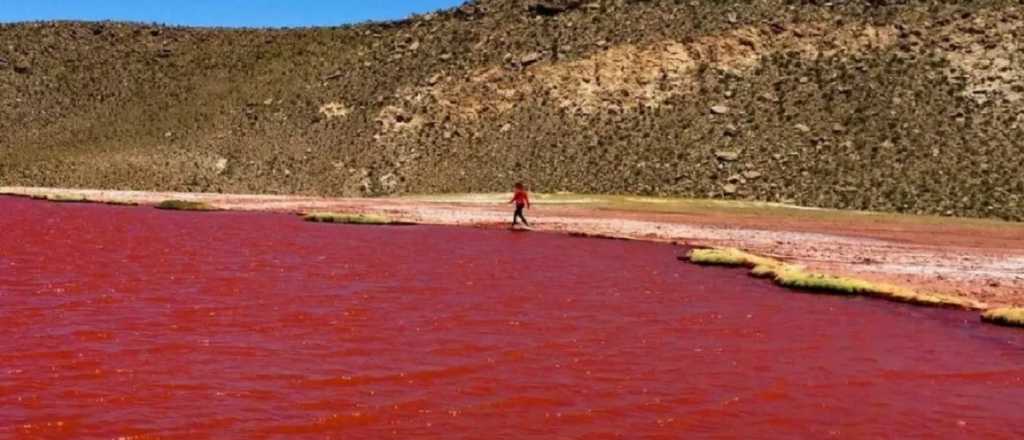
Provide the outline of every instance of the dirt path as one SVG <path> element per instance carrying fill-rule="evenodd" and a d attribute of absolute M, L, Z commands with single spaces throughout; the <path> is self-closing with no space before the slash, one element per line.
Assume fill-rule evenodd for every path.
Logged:
<path fill-rule="evenodd" d="M 991 306 L 1024 306 L 1024 224 L 982 220 L 921 217 L 811 209 L 768 204 L 571 195 L 537 196 L 538 202 L 528 214 L 538 230 L 738 248 L 806 266 L 811 270 L 913 287 L 923 291 L 952 294 L 985 303 Z M 0 193 L 27 196 L 83 197 L 91 201 L 124 202 L 152 204 L 171 199 L 203 202 L 222 209 L 292 212 L 382 213 L 396 220 L 433 224 L 502 228 L 511 218 L 511 209 L 502 203 L 506 195 L 494 194 L 367 199 L 338 199 L 298 196 L 238 195 L 0 187 Z"/>

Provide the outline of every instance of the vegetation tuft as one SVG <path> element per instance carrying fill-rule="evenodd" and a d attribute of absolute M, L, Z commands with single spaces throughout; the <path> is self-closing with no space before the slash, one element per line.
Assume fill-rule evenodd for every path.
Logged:
<path fill-rule="evenodd" d="M 1024 327 L 1024 308 L 1016 308 L 1010 307 L 1008 308 L 999 308 L 986 311 L 982 314 L 982 319 L 983 321 L 999 325 L 1020 327 Z"/>
<path fill-rule="evenodd" d="M 390 219 L 382 215 L 374 214 L 335 213 L 309 213 L 303 215 L 304 220 L 311 222 L 346 224 L 371 225 L 407 225 L 412 224 L 407 222 L 401 222 Z"/>
<path fill-rule="evenodd" d="M 86 203 L 91 201 L 83 196 L 61 195 L 42 195 L 44 196 L 33 197 L 41 200 L 45 200 L 53 202 L 64 203 Z"/>
<path fill-rule="evenodd" d="M 215 211 L 217 209 L 205 203 L 200 202 L 176 200 L 168 200 L 160 203 L 155 206 L 157 209 L 187 211 Z"/>
<path fill-rule="evenodd" d="M 809 272 L 800 266 L 789 264 L 770 258 L 759 256 L 735 249 L 694 249 L 688 256 L 689 261 L 699 264 L 710 265 L 741 266 L 751 268 L 751 275 L 764 278 L 770 278 L 780 286 L 804 290 L 849 295 L 860 295 L 880 298 L 899 302 L 930 306 L 960 308 L 974 310 L 983 308 L 983 305 L 970 300 L 944 295 L 918 292 L 911 289 L 846 277 L 841 277 Z"/>

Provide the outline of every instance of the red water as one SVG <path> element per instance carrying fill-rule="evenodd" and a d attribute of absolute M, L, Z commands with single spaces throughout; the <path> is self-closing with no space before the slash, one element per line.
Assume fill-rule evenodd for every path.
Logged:
<path fill-rule="evenodd" d="M 676 249 L 666 245 L 438 227 L 377 228 L 303 223 L 294 216 L 242 213 L 176 213 L 144 208 L 54 204 L 0 197 L 0 438 L 279 438 L 522 438 L 839 437 L 849 438 L 964 437 L 1010 438 L 1024 436 L 1024 331 L 978 324 L 976 314 L 785 291 L 737 270 L 700 268 L 676 261 Z"/>

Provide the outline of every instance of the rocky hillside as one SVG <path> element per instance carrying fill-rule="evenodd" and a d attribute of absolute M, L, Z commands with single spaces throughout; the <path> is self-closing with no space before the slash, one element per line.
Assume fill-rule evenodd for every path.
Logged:
<path fill-rule="evenodd" d="M 889 1 L 478 0 L 464 6 L 399 22 L 322 29 L 260 30 L 197 29 L 111 23 L 38 23 L 0 26 L 0 185 L 35 185 L 133 189 L 355 195 L 506 190 L 514 179 L 529 182 L 535 190 L 641 194 L 781 201 L 811 206 L 1024 219 L 1024 8 L 1016 1 L 931 2 Z"/>

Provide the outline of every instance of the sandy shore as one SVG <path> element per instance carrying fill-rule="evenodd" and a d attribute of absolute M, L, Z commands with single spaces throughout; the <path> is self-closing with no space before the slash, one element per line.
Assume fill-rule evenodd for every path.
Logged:
<path fill-rule="evenodd" d="M 690 245 L 735 247 L 805 266 L 810 270 L 906 286 L 923 291 L 948 294 L 984 303 L 989 307 L 1024 306 L 1024 224 L 984 220 L 923 217 L 812 209 L 770 204 L 577 195 L 538 195 L 534 208 L 527 214 L 538 230 L 681 243 Z M 203 202 L 221 209 L 299 213 L 312 212 L 382 213 L 396 220 L 428 224 L 505 228 L 512 215 L 504 194 L 487 194 L 366 199 L 349 199 L 296 196 L 244 195 L 0 187 L 0 193 L 9 195 L 83 197 L 91 201 L 153 204 L 172 199 Z"/>

